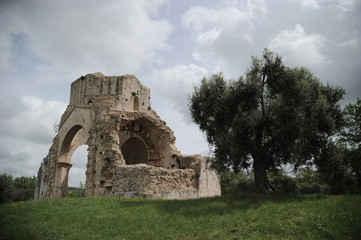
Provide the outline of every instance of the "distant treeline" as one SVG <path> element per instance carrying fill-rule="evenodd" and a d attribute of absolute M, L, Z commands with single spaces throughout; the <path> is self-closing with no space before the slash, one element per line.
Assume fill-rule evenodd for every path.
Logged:
<path fill-rule="evenodd" d="M 343 181 L 340 181 L 335 184 L 324 178 L 323 174 L 309 167 L 301 167 L 292 176 L 288 174 L 283 170 L 279 170 L 278 172 L 269 172 L 268 177 L 271 183 L 276 189 L 278 193 L 305 194 L 313 194 L 317 193 L 328 194 L 361 194 L 361 187 L 357 182 L 356 177 L 352 176 L 343 176 Z M 222 195 L 224 194 L 240 192 L 256 192 L 257 189 L 253 180 L 254 178 L 252 171 L 241 171 L 237 173 L 231 170 L 221 172 L 221 187 Z"/>
<path fill-rule="evenodd" d="M 13 178 L 12 176 L 5 173 L 3 173 L 0 177 L 0 204 L 18 201 L 24 201 L 28 200 L 33 199 L 37 181 L 37 179 L 35 176 L 29 177 L 23 177 L 25 176 L 18 177 L 14 179 Z"/>

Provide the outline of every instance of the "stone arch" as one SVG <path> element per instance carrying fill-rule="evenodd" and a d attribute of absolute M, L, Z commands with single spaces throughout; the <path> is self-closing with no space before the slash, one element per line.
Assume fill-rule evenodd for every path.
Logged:
<path fill-rule="evenodd" d="M 75 125 L 69 130 L 65 136 L 63 141 L 61 145 L 60 152 L 60 156 L 67 153 L 71 150 L 71 144 L 75 136 L 78 132 L 80 130 L 84 128 L 80 125 Z"/>
<path fill-rule="evenodd" d="M 137 137 L 130 137 L 129 139 L 125 141 L 121 148 L 121 151 L 123 155 L 126 165 L 138 164 L 143 163 L 148 164 L 149 155 L 148 150 L 148 149 L 145 143 L 141 138 Z"/>
<path fill-rule="evenodd" d="M 77 148 L 83 145 L 86 145 L 89 138 L 89 133 L 80 125 L 75 125 L 69 129 L 65 135 L 64 139 L 59 143 L 60 148 L 58 160 L 55 167 L 55 197 L 65 197 L 67 193 L 68 181 L 69 171 L 72 165 L 71 160 L 72 155 Z"/>

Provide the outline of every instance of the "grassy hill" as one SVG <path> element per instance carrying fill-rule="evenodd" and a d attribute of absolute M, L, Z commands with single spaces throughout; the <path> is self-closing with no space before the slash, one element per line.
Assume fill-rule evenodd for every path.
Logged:
<path fill-rule="evenodd" d="M 355 196 L 301 195 L 297 196 L 281 195 L 264 195 L 249 193 L 241 193 L 214 198 L 189 200 L 159 200 L 92 197 L 94 198 L 72 198 L 31 201 L 0 205 L 0 239 L 109 239 L 361 239 L 361 196 Z"/>

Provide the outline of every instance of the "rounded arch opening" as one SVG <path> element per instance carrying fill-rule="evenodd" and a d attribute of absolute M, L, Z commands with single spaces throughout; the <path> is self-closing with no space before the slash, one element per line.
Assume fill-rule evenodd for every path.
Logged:
<path fill-rule="evenodd" d="M 86 179 L 86 174 L 85 174 L 88 157 L 88 146 L 83 144 L 86 144 L 89 137 L 89 132 L 80 125 L 75 125 L 69 129 L 64 138 L 60 144 L 60 152 L 58 160 L 56 164 L 55 177 L 55 196 L 60 198 L 68 195 L 68 186 L 73 187 L 79 188 L 80 182 L 84 183 L 85 187 Z M 79 158 L 83 160 L 73 160 Z M 75 179 L 72 178 L 74 174 Z"/>
<path fill-rule="evenodd" d="M 75 136 L 78 132 L 79 130 L 83 128 L 81 125 L 75 125 L 70 129 L 64 138 L 63 142 L 62 143 L 60 151 L 60 155 L 61 155 L 68 152 L 70 150 L 71 144 Z"/>
<path fill-rule="evenodd" d="M 86 145 L 81 145 L 74 151 L 71 157 L 71 162 L 72 166 L 69 171 L 68 182 L 68 188 L 78 188 L 82 187 L 84 188 L 86 181 L 86 169 L 88 157 L 88 146 Z"/>
<path fill-rule="evenodd" d="M 125 160 L 126 165 L 138 164 L 143 163 L 148 164 L 148 152 L 146 144 L 139 138 L 135 137 L 132 137 L 127 140 L 123 145 L 121 149 L 121 151 Z"/>

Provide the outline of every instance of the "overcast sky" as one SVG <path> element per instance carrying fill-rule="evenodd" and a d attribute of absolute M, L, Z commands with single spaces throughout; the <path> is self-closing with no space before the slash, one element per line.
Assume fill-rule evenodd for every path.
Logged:
<path fill-rule="evenodd" d="M 187 105 L 187 97 L 202 78 L 221 71 L 228 79 L 236 79 L 245 72 L 250 63 L 252 55 L 260 56 L 265 47 L 280 54 L 288 66 L 307 66 L 322 82 L 345 87 L 347 94 L 342 103 L 355 102 L 356 98 L 361 96 L 361 0 L 241 0 L 237 1 L 225 0 L 201 1 L 181 0 L 138 0 L 126 1 L 64 0 L 60 1 L 38 0 L 0 0 L 0 174 L 5 172 L 15 177 L 36 175 L 42 159 L 46 156 L 55 134 L 52 126 L 58 122 L 68 103 L 71 82 L 88 73 L 101 72 L 105 75 L 135 74 L 142 83 L 151 89 L 151 105 L 175 132 L 177 148 L 184 154 L 208 153 L 208 146 L 203 135 L 191 121 Z M 85 181 L 85 146 L 76 151 L 72 159 L 73 166 L 70 172 L 70 185 L 76 186 Z"/>

